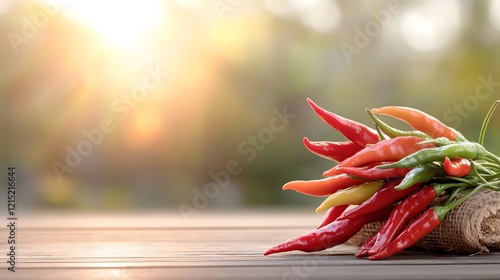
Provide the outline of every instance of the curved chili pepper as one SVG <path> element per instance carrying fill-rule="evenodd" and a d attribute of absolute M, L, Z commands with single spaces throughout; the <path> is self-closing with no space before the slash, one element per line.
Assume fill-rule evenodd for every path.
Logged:
<path fill-rule="evenodd" d="M 336 220 L 326 226 L 308 233 L 292 238 L 267 250 L 263 255 L 268 255 L 272 254 L 297 250 L 305 252 L 310 252 L 319 251 L 339 245 L 345 242 L 360 230 L 365 224 L 386 219 L 394 207 L 391 206 L 376 212 L 366 215 L 357 217 L 352 219 Z"/>
<path fill-rule="evenodd" d="M 383 182 L 375 181 L 373 182 L 368 182 L 355 186 L 346 189 L 340 190 L 327 197 L 316 210 L 316 212 L 320 212 L 335 206 L 342 205 L 358 205 L 362 203 L 371 197 L 375 193 L 380 189 Z"/>
<path fill-rule="evenodd" d="M 345 210 L 350 205 L 339 205 L 337 206 L 331 207 L 325 214 L 320 224 L 317 228 L 318 229 L 323 227 L 331 223 L 337 219 Z"/>
<path fill-rule="evenodd" d="M 420 186 L 420 184 L 416 184 L 404 190 L 396 190 L 394 187 L 398 185 L 403 179 L 396 179 L 394 180 L 386 181 L 380 190 L 378 191 L 372 196 L 367 200 L 358 206 L 347 211 L 342 214 L 338 219 L 339 220 L 347 218 L 353 218 L 358 216 L 362 216 L 379 210 L 384 208 L 394 203 L 399 201 L 412 193 L 417 190 Z"/>
<path fill-rule="evenodd" d="M 304 136 L 303 141 L 306 148 L 313 153 L 324 158 L 338 162 L 342 161 L 350 157 L 359 151 L 363 149 L 363 147 L 353 142 L 336 142 L 318 141 L 312 142 Z"/>
<path fill-rule="evenodd" d="M 479 144 L 471 142 L 461 142 L 463 143 L 452 144 L 435 148 L 428 148 L 418 151 L 403 158 L 396 162 L 378 166 L 378 168 L 403 168 L 412 167 L 436 161 L 442 162 L 446 157 L 455 158 L 459 157 L 473 160 L 486 154 L 486 150 Z"/>
<path fill-rule="evenodd" d="M 302 180 L 292 181 L 287 183 L 283 186 L 283 190 L 293 190 L 307 195 L 314 196 L 327 196 L 332 194 L 339 190 L 343 189 L 366 182 L 368 180 L 353 178 L 345 174 L 341 174 L 334 176 L 330 177 L 316 180 L 310 180 L 306 181 Z"/>
<path fill-rule="evenodd" d="M 369 255 L 369 251 L 375 243 L 377 239 L 377 234 L 375 234 L 368 238 L 361 247 L 358 253 L 355 254 L 355 257 L 358 258 L 362 258 Z"/>
<path fill-rule="evenodd" d="M 379 230 L 376 235 L 376 240 L 367 253 L 370 255 L 374 255 L 387 246 L 393 239 L 403 228 L 408 222 L 424 210 L 443 190 L 433 186 L 426 186 L 411 195 L 402 201 L 393 211 L 385 223 Z"/>
<path fill-rule="evenodd" d="M 429 115 L 428 114 L 417 109 L 407 107 L 395 106 L 385 106 L 387 107 L 375 108 L 370 111 L 376 114 L 381 114 L 390 116 L 405 122 L 413 128 L 423 132 L 429 135 L 433 138 L 437 138 L 443 136 L 453 141 L 457 140 L 462 141 L 466 139 L 458 132 L 454 129 L 445 125 L 434 117 Z"/>
<path fill-rule="evenodd" d="M 404 131 L 397 129 L 394 128 L 385 123 L 378 118 L 372 114 L 371 110 L 367 108 L 365 111 L 379 129 L 384 133 L 391 138 L 399 137 L 404 136 L 414 136 L 422 138 L 430 138 L 430 136 L 422 132 L 417 130 L 413 131 Z"/>
<path fill-rule="evenodd" d="M 369 256 L 369 260 L 375 260 L 387 258 L 411 246 L 438 226 L 441 222 L 449 209 L 441 207 L 434 207 L 427 210 L 415 220 L 392 241 L 384 248 L 374 255 Z"/>
<path fill-rule="evenodd" d="M 411 136 L 403 136 L 380 141 L 381 142 L 368 146 L 354 155 L 338 164 L 338 165 L 324 172 L 322 176 L 330 176 L 333 174 L 337 173 L 337 169 L 341 167 L 355 167 L 377 162 L 396 161 L 422 149 L 426 148 L 435 147 L 430 144 L 418 145 L 422 140 L 422 138 Z M 393 166 L 397 168 L 401 166 Z"/>
<path fill-rule="evenodd" d="M 335 169 L 340 174 L 342 173 L 359 178 L 375 180 L 386 179 L 390 178 L 403 177 L 413 168 L 400 168 L 382 169 L 370 166 L 366 167 L 344 167 L 342 166 Z M 380 165 L 377 162 L 376 165 Z"/>
<path fill-rule="evenodd" d="M 466 194 L 455 200 L 442 206 L 437 206 L 428 209 L 421 215 L 417 218 L 407 227 L 393 240 L 384 248 L 375 254 L 369 257 L 370 260 L 373 260 L 386 258 L 400 251 L 413 245 L 424 236 L 438 226 L 450 210 L 459 205 L 476 193 L 477 191 L 481 189 L 481 185 L 468 190 Z M 437 196 L 442 190 L 435 189 Z M 443 189 L 447 186 L 441 185 Z"/>
<path fill-rule="evenodd" d="M 353 142 L 363 147 L 369 144 L 377 143 L 379 139 L 378 135 L 376 131 L 358 122 L 339 116 L 320 107 L 314 103 L 311 99 L 307 98 L 307 101 L 312 108 L 320 118 L 332 127 L 337 130 L 341 133 L 347 138 Z"/>
<path fill-rule="evenodd" d="M 430 180 L 434 177 L 438 175 L 444 175 L 445 173 L 442 166 L 437 163 L 433 162 L 431 163 L 422 165 L 415 167 L 409 172 L 406 175 L 402 181 L 399 185 L 394 188 L 397 190 L 403 190 L 414 185 L 413 184 L 426 182 Z"/>
<path fill-rule="evenodd" d="M 462 177 L 464 177 L 468 175 L 471 171 L 471 163 L 469 160 L 462 158 L 456 158 L 452 160 L 449 159 L 451 158 L 446 157 L 443 164 L 444 168 L 444 169 L 449 176 Z"/>

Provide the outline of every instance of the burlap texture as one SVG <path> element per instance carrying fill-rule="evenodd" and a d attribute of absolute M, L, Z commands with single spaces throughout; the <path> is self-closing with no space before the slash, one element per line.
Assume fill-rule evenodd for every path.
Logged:
<path fill-rule="evenodd" d="M 413 246 L 412 249 L 439 252 L 444 252 L 464 254 L 471 254 L 487 252 L 500 249 L 500 192 L 485 189 L 480 191 L 448 213 L 441 225 L 428 234 Z M 361 246 L 367 238 L 375 234 L 384 222 L 375 222 L 367 225 L 346 243 L 353 245 Z M 434 204 L 444 200 L 444 198 L 437 198 Z"/>

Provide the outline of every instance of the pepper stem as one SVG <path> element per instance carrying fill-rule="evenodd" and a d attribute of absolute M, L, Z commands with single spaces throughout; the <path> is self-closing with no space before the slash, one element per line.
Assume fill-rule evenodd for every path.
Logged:
<path fill-rule="evenodd" d="M 463 188 L 455 188 L 449 195 L 445 203 L 446 204 L 452 203 L 451 202 L 462 189 Z"/>
<path fill-rule="evenodd" d="M 499 158 L 494 154 L 488 151 L 485 151 L 486 157 L 487 158 L 493 160 L 496 164 L 500 165 L 500 158 Z"/>
<path fill-rule="evenodd" d="M 434 208 L 438 215 L 441 221 L 442 220 L 443 220 L 447 213 L 448 212 L 468 199 L 484 186 L 484 184 L 478 186 L 474 188 L 465 195 L 456 200 L 442 206 L 438 206 Z"/>
<path fill-rule="evenodd" d="M 491 108 L 489 110 L 483 122 L 480 132 L 480 133 L 478 142 L 481 146 L 483 143 L 486 131 L 486 129 L 493 113 L 500 100 L 496 100 L 493 104 Z"/>
<path fill-rule="evenodd" d="M 486 185 L 490 187 L 495 187 L 489 183 L 491 182 L 486 181 L 482 175 L 480 175 L 477 169 L 475 164 L 474 163 L 470 166 L 472 167 L 472 172 L 478 177 L 480 181 L 484 183 Z"/>

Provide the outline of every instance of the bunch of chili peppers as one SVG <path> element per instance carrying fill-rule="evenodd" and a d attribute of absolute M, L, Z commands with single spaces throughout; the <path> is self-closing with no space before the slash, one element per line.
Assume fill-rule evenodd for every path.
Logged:
<path fill-rule="evenodd" d="M 482 187 L 500 191 L 500 158 L 485 149 L 482 145 L 487 125 L 500 99 L 496 101 L 489 111 L 482 125 L 478 142 L 471 142 L 453 128 L 447 126 L 435 118 L 417 109 L 405 107 L 391 106 L 365 110 L 375 125 L 374 129 L 352 120 L 347 119 L 324 109 L 307 99 L 308 103 L 321 119 L 344 135 L 350 141 L 342 142 L 314 141 L 304 138 L 304 146 L 314 154 L 339 163 L 323 173 L 325 178 L 316 180 L 288 182 L 283 186 L 284 190 L 293 190 L 310 196 L 327 197 L 315 212 L 327 211 L 324 218 L 316 230 L 290 239 L 267 250 L 264 255 L 297 250 L 308 252 L 319 251 L 344 243 L 359 231 L 366 224 L 377 221 L 385 221 L 380 229 L 364 243 L 356 257 L 367 257 L 371 260 L 383 259 L 393 255 L 411 246 L 438 226 L 452 209 L 473 195 Z M 407 131 L 395 129 L 374 115 L 386 115 L 406 123 L 415 130 Z M 431 203 L 439 196 L 448 197 L 443 204 L 430 207 Z"/>

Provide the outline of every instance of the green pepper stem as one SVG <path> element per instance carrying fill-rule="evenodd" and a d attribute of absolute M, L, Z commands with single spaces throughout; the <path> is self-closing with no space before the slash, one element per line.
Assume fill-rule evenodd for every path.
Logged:
<path fill-rule="evenodd" d="M 455 207 L 459 205 L 476 193 L 479 189 L 481 189 L 483 185 L 481 185 L 474 188 L 465 195 L 454 201 L 450 203 L 448 203 L 442 206 L 438 206 L 434 207 L 434 209 L 438 215 L 440 220 L 442 221 L 445 217 L 447 213 Z"/>
<path fill-rule="evenodd" d="M 489 186 L 493 187 L 483 176 L 479 174 L 475 164 L 473 163 L 471 167 L 472 167 L 472 172 L 478 177 L 480 181 Z"/>
<path fill-rule="evenodd" d="M 470 185 L 468 186 L 473 186 L 477 184 L 475 183 L 474 182 L 474 181 L 458 177 L 448 176 L 444 177 L 447 178 L 463 183 Z"/>
<path fill-rule="evenodd" d="M 500 191 L 500 186 L 497 185 L 500 185 L 500 181 L 496 181 L 492 183 L 488 182 L 480 185 L 477 187 L 488 187 L 488 188 L 493 190 L 496 191 Z"/>
<path fill-rule="evenodd" d="M 445 203 L 446 204 L 448 204 L 452 201 L 462 188 L 455 188 L 449 195 Z"/>
<path fill-rule="evenodd" d="M 386 140 L 386 138 L 384 134 L 378 125 L 377 127 L 376 125 L 376 130 L 379 136 L 379 140 L 382 141 L 382 140 Z"/>
<path fill-rule="evenodd" d="M 500 158 L 499 158 L 494 154 L 488 151 L 484 151 L 486 152 L 486 158 L 489 159 L 493 160 L 493 162 L 499 165 L 500 165 Z"/>
<path fill-rule="evenodd" d="M 495 174 L 492 171 L 485 167 L 481 164 L 477 162 L 472 161 L 471 163 L 477 167 L 478 171 L 480 170 L 483 171 L 489 175 Z"/>
<path fill-rule="evenodd" d="M 493 113 L 500 100 L 496 100 L 493 104 L 491 108 L 489 110 L 483 122 L 480 132 L 478 143 L 481 145 L 483 144 L 484 139 L 487 127 Z"/>

